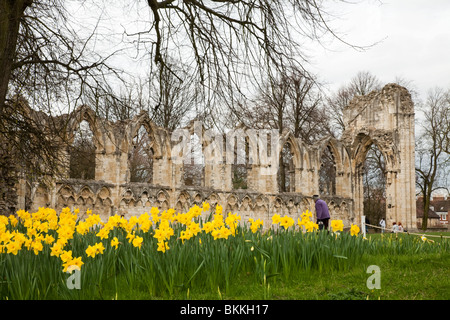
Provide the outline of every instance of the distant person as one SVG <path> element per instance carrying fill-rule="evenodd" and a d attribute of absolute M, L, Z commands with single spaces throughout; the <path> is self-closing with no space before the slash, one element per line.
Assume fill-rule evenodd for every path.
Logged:
<path fill-rule="evenodd" d="M 404 229 L 400 221 L 398 224 L 398 232 L 404 232 Z"/>
<path fill-rule="evenodd" d="M 313 195 L 313 200 L 314 198 L 316 212 L 317 224 L 319 225 L 319 229 L 322 230 L 323 229 L 328 230 L 328 226 L 330 218 L 329 210 L 327 205 L 325 201 L 319 198 L 319 195 Z"/>
<path fill-rule="evenodd" d="M 393 222 L 392 233 L 397 233 L 398 231 L 398 226 L 396 222 Z"/>
<path fill-rule="evenodd" d="M 386 225 L 386 223 L 384 219 L 385 218 L 381 218 L 380 222 L 379 223 L 379 224 L 382 229 L 381 228 L 381 233 L 384 233 Z"/>

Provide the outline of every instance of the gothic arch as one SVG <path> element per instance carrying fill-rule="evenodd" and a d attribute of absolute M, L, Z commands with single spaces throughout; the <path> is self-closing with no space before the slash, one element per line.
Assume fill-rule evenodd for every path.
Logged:
<path fill-rule="evenodd" d="M 293 159 L 294 167 L 298 168 L 301 167 L 302 160 L 302 156 L 301 148 L 299 143 L 299 139 L 295 137 L 293 133 L 287 130 L 285 130 L 283 134 L 280 137 L 280 148 L 279 152 L 281 152 L 282 148 L 287 142 L 290 146 L 293 157 Z"/>
<path fill-rule="evenodd" d="M 94 144 L 97 150 L 104 150 L 105 142 L 106 136 L 105 138 L 104 132 L 106 131 L 105 128 L 101 128 L 102 124 L 104 126 L 107 124 L 104 121 L 100 122 L 94 111 L 86 105 L 81 105 L 70 114 L 68 125 L 67 135 L 68 141 L 71 145 L 73 142 L 75 137 L 75 133 L 78 129 L 81 123 L 85 120 L 89 125 L 89 127 L 93 134 Z"/>
<path fill-rule="evenodd" d="M 342 135 L 342 140 L 350 151 L 353 180 L 352 181 L 355 217 L 359 220 L 363 212 L 363 203 L 364 199 L 362 177 L 362 169 L 368 150 L 374 143 L 383 155 L 385 161 L 386 183 L 386 222 L 388 226 L 395 221 L 400 221 L 410 229 L 417 228 L 416 221 L 415 191 L 414 138 L 414 107 L 409 92 L 405 88 L 395 84 L 388 84 L 380 90 L 371 92 L 368 96 L 356 96 L 344 110 L 344 121 L 346 128 Z"/>
<path fill-rule="evenodd" d="M 144 127 L 148 135 L 151 139 L 152 143 L 152 147 L 155 158 L 159 158 L 170 159 L 171 153 L 171 149 L 170 140 L 167 132 L 163 129 L 157 126 L 149 117 L 148 113 L 142 111 L 142 113 L 134 117 L 129 124 L 129 134 L 127 138 L 129 149 L 133 144 L 133 139 L 138 133 L 141 127 Z"/>

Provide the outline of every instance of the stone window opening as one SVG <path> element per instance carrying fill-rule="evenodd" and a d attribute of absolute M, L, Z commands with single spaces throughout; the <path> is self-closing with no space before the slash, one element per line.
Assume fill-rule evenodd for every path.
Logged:
<path fill-rule="evenodd" d="M 322 154 L 321 159 L 321 163 L 319 173 L 319 191 L 320 195 L 327 196 L 331 196 L 336 195 L 336 164 L 335 157 L 330 146 L 327 146 Z"/>
<path fill-rule="evenodd" d="M 232 185 L 234 190 L 241 189 L 248 189 L 248 178 L 249 156 L 249 141 L 248 137 L 239 137 L 235 136 L 234 139 L 233 161 L 231 170 L 232 174 Z"/>
<path fill-rule="evenodd" d="M 292 148 L 291 144 L 288 142 L 283 145 L 282 151 L 281 149 L 279 160 L 278 175 L 278 188 L 279 192 L 295 192 L 295 171 L 293 159 L 293 155 Z"/>
<path fill-rule="evenodd" d="M 189 143 L 188 154 L 183 156 L 183 184 L 186 186 L 204 187 L 205 163 L 202 141 L 196 133 L 190 135 L 190 139 Z"/>
<path fill-rule="evenodd" d="M 362 169 L 363 177 L 362 176 L 363 184 L 363 211 L 365 216 L 369 218 L 370 224 L 377 225 L 381 218 L 386 219 L 386 169 L 385 160 L 383 154 L 375 144 L 371 144 L 366 154 Z"/>
<path fill-rule="evenodd" d="M 69 168 L 69 177 L 74 179 L 93 180 L 95 179 L 95 167 L 96 147 L 94 141 L 94 135 L 88 121 L 84 120 L 79 123 L 79 127 L 75 130 L 72 144 L 69 147 L 69 155 L 70 159 Z"/>
<path fill-rule="evenodd" d="M 129 154 L 129 160 L 130 182 L 153 183 L 153 161 L 154 157 L 153 142 L 145 127 L 142 124 L 135 136 L 133 138 L 132 143 L 132 147 Z"/>

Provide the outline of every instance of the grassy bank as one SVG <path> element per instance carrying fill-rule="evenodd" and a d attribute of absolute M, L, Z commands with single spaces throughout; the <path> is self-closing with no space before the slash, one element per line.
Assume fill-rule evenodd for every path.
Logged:
<path fill-rule="evenodd" d="M 35 213 L 20 212 L 19 217 L 2 218 L 0 225 L 0 298 L 9 300 L 90 299 L 214 299 L 248 300 L 261 299 L 327 299 L 395 299 L 449 299 L 448 267 L 450 263 L 450 242 L 449 238 L 403 234 L 369 234 L 365 239 L 356 226 L 348 226 L 345 231 L 341 220 L 331 221 L 332 232 L 318 231 L 318 226 L 310 220 L 311 214 L 305 213 L 297 224 L 289 217 L 274 216 L 269 231 L 262 231 L 262 221 L 251 220 L 239 224 L 240 217 L 233 214 L 223 215 L 219 206 L 206 222 L 199 218 L 203 208 L 195 207 L 187 213 L 177 213 L 173 210 L 161 212 L 153 207 L 151 213 L 128 219 L 114 215 L 105 222 L 91 212 L 86 220 L 79 220 L 76 212 L 65 209 L 58 216 L 54 210 L 44 208 Z M 378 267 L 379 289 L 369 289 L 366 282 L 372 275 L 367 272 L 369 265 Z"/>

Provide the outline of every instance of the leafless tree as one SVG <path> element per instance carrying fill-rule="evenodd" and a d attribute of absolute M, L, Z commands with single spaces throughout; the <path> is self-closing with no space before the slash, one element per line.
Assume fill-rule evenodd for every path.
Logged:
<path fill-rule="evenodd" d="M 364 200 L 364 215 L 372 220 L 372 224 L 379 221 L 381 218 L 385 218 L 386 212 L 386 197 L 385 160 L 381 151 L 375 145 L 371 145 L 366 157 L 364 164 L 363 184 Z"/>
<path fill-rule="evenodd" d="M 27 176 L 51 175 L 61 168 L 59 151 L 64 138 L 68 118 L 60 115 L 79 103 L 86 91 L 104 89 L 108 74 L 120 75 L 105 62 L 109 56 L 100 55 L 91 50 L 90 42 L 96 31 L 94 27 L 90 35 L 82 39 L 68 20 L 69 15 L 62 0 L 21 0 L 15 1 L 1 0 L 0 5 L 0 135 L 2 160 L 0 164 L 6 168 L 1 170 L 0 185 L 11 185 L 7 181 L 17 181 L 18 175 L 27 173 Z M 0 201 L 10 202 L 2 192 Z"/>
<path fill-rule="evenodd" d="M 381 87 L 381 83 L 379 79 L 368 71 L 360 71 L 352 78 L 348 84 L 341 87 L 337 91 L 326 98 L 327 107 L 330 112 L 332 130 L 332 134 L 338 138 L 346 128 L 343 121 L 343 110 L 356 95 L 365 95 L 374 90 L 379 90 Z"/>
<path fill-rule="evenodd" d="M 381 89 L 381 83 L 379 79 L 368 71 L 360 71 L 352 78 L 350 82 L 349 87 L 353 95 L 360 95 L 360 96 L 369 94 L 372 91 Z"/>
<path fill-rule="evenodd" d="M 294 70 L 280 74 L 277 78 L 268 78 L 261 88 L 256 94 L 253 102 L 245 105 L 240 105 L 232 110 L 236 118 L 242 123 L 249 127 L 259 129 L 276 129 L 281 134 L 286 129 L 291 131 L 295 137 L 300 138 L 307 143 L 313 143 L 328 133 L 328 119 L 326 115 L 323 111 L 322 98 L 316 79 L 302 73 L 298 70 Z"/>
<path fill-rule="evenodd" d="M 95 149 L 94 136 L 87 121 L 81 121 L 76 131 L 73 143 L 68 147 L 70 160 L 69 163 L 69 177 L 76 179 L 91 180 L 95 179 Z"/>
<path fill-rule="evenodd" d="M 450 134 L 449 127 L 449 120 L 450 106 L 448 98 L 450 91 L 445 91 L 441 88 L 435 88 L 429 91 L 426 101 L 420 108 L 425 118 L 421 121 L 416 140 L 416 184 L 419 190 L 419 195 L 423 197 L 423 212 L 422 229 L 426 230 L 431 197 L 433 192 L 439 189 L 445 189 L 449 192 L 450 158 L 448 151 L 448 138 Z"/>
<path fill-rule="evenodd" d="M 320 41 L 324 34 L 331 34 L 345 43 L 328 25 L 329 17 L 321 1 L 309 0 L 266 1 L 262 0 L 251 1 L 237 0 L 206 1 L 190 0 L 176 1 L 172 0 L 147 0 L 151 13 L 151 25 L 147 30 L 127 35 L 136 37 L 136 43 L 141 43 L 145 37 L 151 45 L 150 54 L 162 77 L 164 68 L 178 74 L 165 59 L 167 53 L 176 58 L 185 61 L 190 67 L 192 76 L 198 79 L 204 92 L 205 107 L 214 108 L 220 116 L 209 119 L 213 121 L 224 118 L 229 108 L 239 101 L 255 91 L 262 79 L 279 74 L 283 69 L 294 67 L 306 73 L 307 58 L 303 50 L 302 39 L 306 38 L 315 41 Z M 156 104 L 155 109 L 159 108 L 161 104 Z M 214 125 L 220 126 L 221 122 Z"/>
<path fill-rule="evenodd" d="M 190 78 L 185 66 L 181 63 L 169 63 L 166 59 L 169 69 L 163 69 L 160 74 L 151 74 L 149 77 L 149 88 L 150 92 L 149 97 L 150 102 L 147 109 L 153 120 L 156 124 L 171 131 L 183 126 L 187 125 L 188 121 L 194 119 L 201 121 L 203 111 L 199 104 L 201 100 L 201 91 L 196 80 Z M 159 107 L 155 111 L 152 106 L 159 104 Z"/>
<path fill-rule="evenodd" d="M 152 141 L 145 128 L 141 126 L 134 137 L 131 151 L 129 157 L 130 182 L 140 182 L 153 183 L 153 156 L 154 154 Z"/>
<path fill-rule="evenodd" d="M 275 129 L 281 134 L 286 130 L 291 131 L 295 137 L 311 145 L 329 132 L 328 123 L 328 116 L 322 111 L 322 97 L 316 79 L 304 74 L 298 68 L 280 74 L 276 77 L 269 77 L 257 93 L 254 100 L 251 104 L 243 104 L 236 107 L 231 110 L 237 121 L 251 128 L 260 129 Z M 278 181 L 280 192 L 292 192 L 294 184 L 292 172 L 293 168 L 291 146 L 287 142 L 281 149 L 279 162 Z"/>
<path fill-rule="evenodd" d="M 321 158 L 321 167 L 319 171 L 319 191 L 321 195 L 327 195 L 331 196 L 336 194 L 336 165 L 335 160 L 330 148 L 328 146 L 324 151 L 324 152 Z"/>
<path fill-rule="evenodd" d="M 336 137 L 339 137 L 345 129 L 345 124 L 343 118 L 343 112 L 344 108 L 348 105 L 353 98 L 354 94 L 351 89 L 347 86 L 343 86 L 337 90 L 337 92 L 326 98 L 326 102 L 329 110 L 330 110 L 330 114 L 332 130 L 332 134 Z"/>

